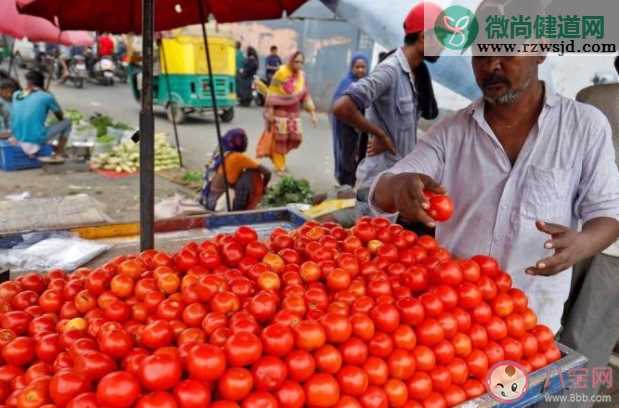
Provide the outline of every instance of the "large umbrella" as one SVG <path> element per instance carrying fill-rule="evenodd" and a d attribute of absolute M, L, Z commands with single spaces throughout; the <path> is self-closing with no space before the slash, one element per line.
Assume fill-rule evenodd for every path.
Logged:
<path fill-rule="evenodd" d="M 23 15 L 18 12 L 15 0 L 2 0 L 0 3 L 0 33 L 20 39 L 27 38 L 31 41 L 36 42 L 40 42 L 59 43 L 67 45 L 83 45 L 88 46 L 92 44 L 94 40 L 91 35 L 84 31 L 69 31 L 61 32 L 59 28 L 46 19 L 29 15 Z"/>
<path fill-rule="evenodd" d="M 17 0 L 18 6 L 21 12 L 42 17 L 58 23 L 60 29 L 80 29 L 118 33 L 143 33 L 143 76 L 141 97 L 140 128 L 140 224 L 141 246 L 142 250 L 153 248 L 154 244 L 154 129 L 153 104 L 153 47 L 154 31 L 161 31 L 201 23 L 206 52 L 207 66 L 211 73 L 211 61 L 205 24 L 209 15 L 213 15 L 218 23 L 279 18 L 285 13 L 291 14 L 307 0 L 156 0 L 99 0 Z M 210 88 L 220 154 L 223 158 L 223 150 L 219 118 L 212 75 L 210 75 Z M 229 209 L 230 205 L 226 187 L 226 199 Z M 224 166 L 224 181 L 227 179 Z"/>

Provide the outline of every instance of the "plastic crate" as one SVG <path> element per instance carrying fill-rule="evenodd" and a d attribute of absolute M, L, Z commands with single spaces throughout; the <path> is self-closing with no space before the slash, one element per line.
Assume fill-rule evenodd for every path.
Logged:
<path fill-rule="evenodd" d="M 36 159 L 32 159 L 25 154 L 19 145 L 13 145 L 5 141 L 0 141 L 0 169 L 4 171 L 13 171 L 27 169 L 37 168 L 41 167 L 41 162 Z M 48 144 L 42 146 L 37 155 L 40 156 L 51 156 L 53 153 L 53 147 Z"/>

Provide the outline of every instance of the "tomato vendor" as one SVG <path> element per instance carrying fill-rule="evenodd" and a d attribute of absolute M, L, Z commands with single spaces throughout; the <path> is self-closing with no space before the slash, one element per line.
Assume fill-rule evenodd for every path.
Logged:
<path fill-rule="evenodd" d="M 432 37 L 428 35 L 442 9 L 430 2 L 421 2 L 411 10 L 404 23 L 404 46 L 399 48 L 382 62 L 366 77 L 355 83 L 334 104 L 333 113 L 338 120 L 359 130 L 359 134 L 373 135 L 369 143 L 368 156 L 358 165 L 356 186 L 357 192 L 357 215 L 366 215 L 370 213 L 367 204 L 367 192 L 375 177 L 381 172 L 387 169 L 409 153 L 417 142 L 417 125 L 420 115 L 430 120 L 437 116 L 436 102 L 433 96 L 430 77 L 424 61 L 435 62 L 439 57 L 424 56 L 424 47 L 431 47 Z M 422 103 L 420 89 L 428 90 L 423 99 L 428 104 Z M 419 82 L 420 78 L 426 78 L 423 85 Z M 362 113 L 367 111 L 367 117 Z"/>
<path fill-rule="evenodd" d="M 538 79 L 538 66 L 544 62 L 546 56 L 490 56 L 474 55 L 472 61 L 475 77 L 484 97 L 434 126 L 409 155 L 378 177 L 370 192 L 370 205 L 379 213 L 397 213 L 404 218 L 434 226 L 434 221 L 425 211 L 428 204 L 422 191 L 449 192 L 455 203 L 454 217 L 436 226 L 437 239 L 457 256 L 468 257 L 478 254 L 490 254 L 511 274 L 515 286 L 526 291 L 533 309 L 543 323 L 558 331 L 565 301 L 569 295 L 572 267 L 575 263 L 602 251 L 619 237 L 619 177 L 608 119 L 595 108 L 555 94 Z"/>

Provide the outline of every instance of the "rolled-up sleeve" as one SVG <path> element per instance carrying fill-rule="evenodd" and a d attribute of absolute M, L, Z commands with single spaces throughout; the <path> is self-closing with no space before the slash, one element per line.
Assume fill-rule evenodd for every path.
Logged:
<path fill-rule="evenodd" d="M 612 140 L 612 130 L 606 118 L 600 112 L 596 110 L 597 117 L 592 126 L 592 131 L 588 138 L 587 148 L 583 159 L 582 174 L 579 182 L 577 199 L 575 205 L 575 213 L 583 222 L 602 217 L 607 217 L 619 220 L 619 172 L 615 160 L 615 152 Z"/>
<path fill-rule="evenodd" d="M 389 215 L 393 216 L 396 214 L 387 214 L 374 205 L 374 192 L 379 181 L 384 174 L 417 173 L 427 175 L 439 183 L 442 182 L 447 144 L 447 127 L 441 122 L 432 127 L 425 136 L 421 138 L 411 153 L 398 162 L 391 168 L 383 172 L 377 176 L 372 184 L 368 197 L 368 204 L 373 212 L 380 215 Z"/>
<path fill-rule="evenodd" d="M 396 68 L 388 64 L 379 64 L 369 75 L 353 84 L 344 94 L 350 97 L 361 111 L 369 108 L 376 99 L 389 89 L 396 80 L 398 74 Z"/>

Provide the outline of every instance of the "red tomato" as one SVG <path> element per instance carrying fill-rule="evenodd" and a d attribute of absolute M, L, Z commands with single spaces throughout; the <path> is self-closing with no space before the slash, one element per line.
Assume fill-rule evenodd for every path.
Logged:
<path fill-rule="evenodd" d="M 117 371 L 108 374 L 101 379 L 97 385 L 97 402 L 103 406 L 117 408 L 121 408 L 130 407 L 138 397 L 140 393 L 140 383 L 136 376 L 130 373 L 122 371 Z"/>
<path fill-rule="evenodd" d="M 463 333 L 458 333 L 452 340 L 452 342 L 456 356 L 461 357 L 466 357 L 471 353 L 472 349 L 472 343 L 471 338 L 467 335 Z"/>
<path fill-rule="evenodd" d="M 156 320 L 144 327 L 140 341 L 145 346 L 154 349 L 167 346 L 171 343 L 174 337 L 174 334 L 168 322 L 164 320 Z"/>
<path fill-rule="evenodd" d="M 376 386 L 369 386 L 365 393 L 359 398 L 359 401 L 364 408 L 389 408 L 389 401 L 387 396 L 384 390 Z"/>
<path fill-rule="evenodd" d="M 427 211 L 430 216 L 434 219 L 439 222 L 443 222 L 448 220 L 453 213 L 453 203 L 451 199 L 446 195 L 439 194 L 433 193 L 429 191 L 424 191 L 424 194 L 429 202 L 430 207 Z"/>
<path fill-rule="evenodd" d="M 368 377 L 369 384 L 381 386 L 387 382 L 389 375 L 389 368 L 386 362 L 383 359 L 373 356 L 368 357 L 368 358 L 363 366 L 363 370 L 367 373 Z"/>
<path fill-rule="evenodd" d="M 433 351 L 437 362 L 444 365 L 452 361 L 455 356 L 455 350 L 453 344 L 448 340 L 443 340 L 435 346 Z"/>
<path fill-rule="evenodd" d="M 67 404 L 66 408 L 98 408 L 99 406 L 97 400 L 96 393 L 87 392 L 81 394 L 74 398 Z"/>
<path fill-rule="evenodd" d="M 491 319 L 492 315 L 492 309 L 487 303 L 482 301 L 479 305 L 472 310 L 471 314 L 474 321 L 479 324 L 483 325 L 489 323 Z"/>
<path fill-rule="evenodd" d="M 468 332 L 471 325 L 471 316 L 468 312 L 461 308 L 453 308 L 452 313 L 457 322 L 458 326 L 458 331 L 463 332 Z"/>
<path fill-rule="evenodd" d="M 314 358 L 307 351 L 301 350 L 294 350 L 287 356 L 288 376 L 293 381 L 303 382 L 313 375 L 316 365 Z"/>
<path fill-rule="evenodd" d="M 528 308 L 528 299 L 522 290 L 515 288 L 511 288 L 508 292 L 512 299 L 514 306 L 514 311 L 518 313 L 524 313 Z"/>
<path fill-rule="evenodd" d="M 463 260 L 459 261 L 459 265 L 462 271 L 463 279 L 467 281 L 475 283 L 479 280 L 481 272 L 479 265 L 475 262 L 471 260 Z"/>
<path fill-rule="evenodd" d="M 494 299 L 492 304 L 493 310 L 496 315 L 500 317 L 505 317 L 512 313 L 514 309 L 513 303 L 512 299 L 510 295 L 506 293 L 499 293 Z"/>
<path fill-rule="evenodd" d="M 356 397 L 362 395 L 367 389 L 369 382 L 369 378 L 365 371 L 358 367 L 349 365 L 342 368 L 337 374 L 337 379 L 342 393 L 348 395 L 354 396 Z"/>
<path fill-rule="evenodd" d="M 341 354 L 342 359 L 345 364 L 360 366 L 367 360 L 369 351 L 368 346 L 365 342 L 358 338 L 354 337 L 347 340 L 347 341 L 340 345 L 339 350 Z"/>
<path fill-rule="evenodd" d="M 411 351 L 416 347 L 417 341 L 416 335 L 414 329 L 407 325 L 400 325 L 393 333 L 392 337 L 393 337 L 395 347 Z"/>
<path fill-rule="evenodd" d="M 419 345 L 415 348 L 414 353 L 416 361 L 416 366 L 417 370 L 425 371 L 429 371 L 433 369 L 436 364 L 436 360 L 433 352 L 428 346 Z"/>
<path fill-rule="evenodd" d="M 407 386 L 403 381 L 395 379 L 391 379 L 384 385 L 384 391 L 386 395 L 388 400 L 389 406 L 396 408 L 404 407 L 408 399 L 408 390 Z"/>
<path fill-rule="evenodd" d="M 389 356 L 393 352 L 394 346 L 393 339 L 388 334 L 381 332 L 377 332 L 373 337 L 368 344 L 368 349 L 370 353 L 375 356 L 385 358 Z"/>
<path fill-rule="evenodd" d="M 499 271 L 499 267 L 497 261 L 493 258 L 488 256 L 482 255 L 476 255 L 471 259 L 479 265 L 482 273 L 492 278 L 493 278 L 497 275 Z"/>
<path fill-rule="evenodd" d="M 191 378 L 201 381 L 213 381 L 220 377 L 224 372 L 226 368 L 226 358 L 222 349 L 216 346 L 207 344 L 196 344 L 189 350 L 187 358 L 185 362 L 187 370 Z"/>
<path fill-rule="evenodd" d="M 425 313 L 426 316 L 435 318 L 440 316 L 444 309 L 444 305 L 440 299 L 435 293 L 427 292 L 422 295 L 419 298 L 424 307 Z"/>
<path fill-rule="evenodd" d="M 137 408 L 177 408 L 178 404 L 172 395 L 166 392 L 154 392 L 140 398 L 135 406 Z"/>
<path fill-rule="evenodd" d="M 518 361 L 522 358 L 523 354 L 523 346 L 519 341 L 512 338 L 507 337 L 507 338 L 502 339 L 500 343 L 504 350 L 505 360 Z"/>
<path fill-rule="evenodd" d="M 403 323 L 413 326 L 416 326 L 422 322 L 425 318 L 425 312 L 423 304 L 417 299 L 409 298 L 401 298 L 396 304 L 397 308 L 399 309 L 401 318 Z"/>
<path fill-rule="evenodd" d="M 537 339 L 538 343 L 538 347 L 539 351 L 544 352 L 550 348 L 554 343 L 554 336 L 551 330 L 547 326 L 541 325 L 536 325 L 531 332 Z"/>
<path fill-rule="evenodd" d="M 268 326 L 263 329 L 261 336 L 263 346 L 263 350 L 265 353 L 280 357 L 286 356 L 291 351 L 294 346 L 294 337 L 292 332 L 289 327 L 283 324 L 276 323 Z"/>
<path fill-rule="evenodd" d="M 544 353 L 545 359 L 546 357 L 547 364 L 549 364 L 560 359 L 561 357 L 561 352 L 557 345 L 554 342 Z"/>
<path fill-rule="evenodd" d="M 300 349 L 309 351 L 318 349 L 324 345 L 326 341 L 326 332 L 324 327 L 318 322 L 307 320 L 305 320 L 298 323 L 293 329 L 296 346 Z"/>
<path fill-rule="evenodd" d="M 530 357 L 537 353 L 538 349 L 538 343 L 537 339 L 534 335 L 530 333 L 526 333 L 520 340 L 523 346 L 523 355 L 526 357 Z"/>
<path fill-rule="evenodd" d="M 461 385 L 466 381 L 469 375 L 469 371 L 467 363 L 463 360 L 459 358 L 454 358 L 449 364 L 448 362 L 447 369 L 449 370 L 452 382 L 452 383 Z"/>
<path fill-rule="evenodd" d="M 408 380 L 407 385 L 409 398 L 411 398 L 419 401 L 423 400 L 429 396 L 432 392 L 432 380 L 428 373 L 422 372 L 417 372 Z"/>
<path fill-rule="evenodd" d="M 155 354 L 147 357 L 142 360 L 139 370 L 139 376 L 144 386 L 149 389 L 155 391 L 160 391 L 169 389 L 173 387 L 180 381 L 182 368 L 181 366 L 180 357 L 169 354 Z"/>
<path fill-rule="evenodd" d="M 281 407 L 300 408 L 304 407 L 305 401 L 305 393 L 303 387 L 296 382 L 292 381 L 285 381 L 281 386 L 275 393 Z"/>
<path fill-rule="evenodd" d="M 506 337 L 508 333 L 506 324 L 502 318 L 496 316 L 492 316 L 490 320 L 486 326 L 487 333 L 489 338 L 493 340 L 500 340 Z"/>
<path fill-rule="evenodd" d="M 287 378 L 287 366 L 281 359 L 271 356 L 266 356 L 261 358 L 252 366 L 252 371 L 255 389 L 259 391 L 273 391 L 279 388 Z"/>
<path fill-rule="evenodd" d="M 383 332 L 389 333 L 393 332 L 400 324 L 400 316 L 398 310 L 395 306 L 388 304 L 379 304 L 374 307 L 370 312 L 370 316 L 373 320 L 378 330 L 385 331 Z"/>
<path fill-rule="evenodd" d="M 486 329 L 482 326 L 478 324 L 475 324 L 470 327 L 469 335 L 471 342 L 472 347 L 479 349 L 483 349 L 487 345 L 488 341 L 488 337 Z"/>
<path fill-rule="evenodd" d="M 467 395 L 469 399 L 478 397 L 486 392 L 484 385 L 478 380 L 473 379 L 469 379 L 462 385 L 462 389 L 464 390 Z"/>
<path fill-rule="evenodd" d="M 451 376 L 450 372 L 446 367 L 438 366 L 429 372 L 432 382 L 432 389 L 437 392 L 444 393 L 448 389 L 451 384 Z"/>
<path fill-rule="evenodd" d="M 25 365 L 33 360 L 35 356 L 35 342 L 33 338 L 29 337 L 16 337 L 3 347 L 1 355 L 5 363 L 8 364 L 19 366 Z"/>
<path fill-rule="evenodd" d="M 459 305 L 466 309 L 473 309 L 479 305 L 482 300 L 482 296 L 481 292 L 476 285 L 470 282 L 466 281 L 458 286 Z"/>
<path fill-rule="evenodd" d="M 522 338 L 526 333 L 524 320 L 520 314 L 513 313 L 505 317 L 505 322 L 507 326 L 508 334 L 511 337 L 518 339 Z"/>
<path fill-rule="evenodd" d="M 474 376 L 481 380 L 484 379 L 488 369 L 488 359 L 485 353 L 479 350 L 473 350 L 466 358 L 467 364 L 469 369 L 469 373 Z"/>
<path fill-rule="evenodd" d="M 426 319 L 417 329 L 417 336 L 419 343 L 424 345 L 431 346 L 435 345 L 442 341 L 445 337 L 445 334 L 443 328 L 440 323 L 436 320 L 432 319 Z"/>
<path fill-rule="evenodd" d="M 493 341 L 489 341 L 483 350 L 486 354 L 488 361 L 489 367 L 500 361 L 505 360 L 505 355 L 503 347 L 499 344 Z"/>
<path fill-rule="evenodd" d="M 174 395 L 179 404 L 179 408 L 201 408 L 209 405 L 211 398 L 211 394 L 210 387 L 199 381 L 189 379 L 181 382 L 174 387 Z"/>
<path fill-rule="evenodd" d="M 415 356 L 409 351 L 402 349 L 397 349 L 388 357 L 388 365 L 391 378 L 402 380 L 406 380 L 412 376 L 416 368 L 416 363 Z"/>
<path fill-rule="evenodd" d="M 227 360 L 230 365 L 237 367 L 241 367 L 250 365 L 257 361 L 262 353 L 262 344 L 259 338 L 255 335 L 251 333 L 240 332 L 234 334 L 226 341 L 224 350 L 225 350 Z"/>
<path fill-rule="evenodd" d="M 352 333 L 353 328 L 347 316 L 343 316 L 332 313 L 327 313 L 323 318 L 321 322 L 325 330 L 327 340 L 331 343 L 342 343 L 349 339 Z"/>
<path fill-rule="evenodd" d="M 218 387 L 219 395 L 226 400 L 235 401 L 239 401 L 243 399 L 249 394 L 253 387 L 253 378 L 251 373 L 247 369 L 234 367 L 228 369 L 220 378 L 218 382 Z"/>
<path fill-rule="evenodd" d="M 525 327 L 525 330 L 528 331 L 532 330 L 537 324 L 537 317 L 535 313 L 530 309 L 528 309 L 521 313 L 521 314 L 523 318 Z"/>
<path fill-rule="evenodd" d="M 338 383 L 333 376 L 328 374 L 316 373 L 305 382 L 305 389 L 306 401 L 309 406 L 316 407 L 325 408 L 334 406 L 338 401 L 340 397 L 340 389 Z"/>

